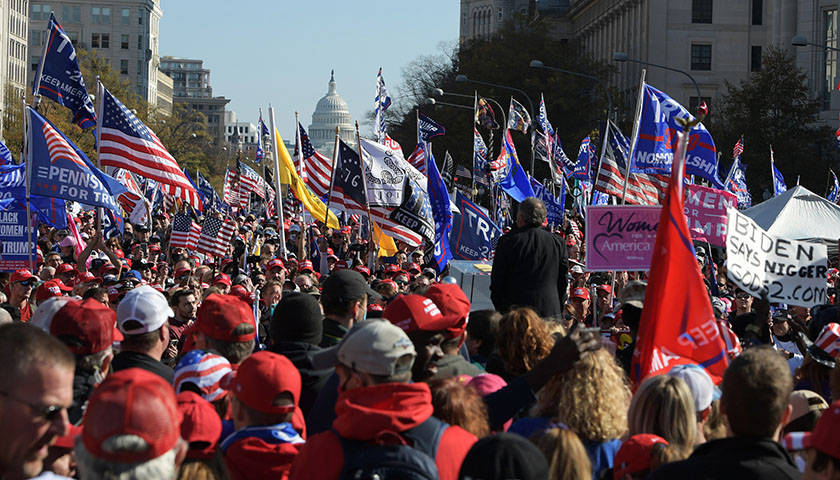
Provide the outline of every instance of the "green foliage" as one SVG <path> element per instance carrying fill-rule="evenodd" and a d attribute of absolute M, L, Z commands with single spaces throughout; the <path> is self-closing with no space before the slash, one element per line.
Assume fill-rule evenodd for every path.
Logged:
<path fill-rule="evenodd" d="M 434 151 L 440 164 L 447 149 L 457 163 L 472 168 L 472 110 L 474 93 L 497 100 L 504 111 L 492 104 L 499 124 L 507 116 L 511 94 L 530 111 L 527 98 L 511 90 L 455 81 L 457 74 L 465 74 L 468 78 L 516 88 L 525 91 L 538 110 L 540 94 L 544 94 L 548 117 L 561 139 L 568 155 L 574 158 L 581 140 L 602 122 L 607 108 L 607 99 L 602 86 L 589 79 L 529 67 L 531 59 L 538 59 L 551 66 L 595 76 L 605 81 L 612 67 L 580 55 L 578 47 L 556 39 L 549 31 L 547 26 L 538 22 L 526 23 L 522 17 L 507 23 L 494 37 L 472 41 L 458 47 L 444 47 L 438 55 L 419 57 L 405 68 L 396 103 L 390 111 L 388 133 L 401 144 L 407 156 L 416 144 L 415 109 L 428 115 L 447 129 L 446 135 L 433 140 Z M 512 132 L 520 161 L 527 170 L 530 165 L 530 135 Z M 447 95 L 436 97 L 436 101 L 463 105 L 468 109 L 426 105 L 426 98 L 432 97 L 435 89 L 471 96 L 467 99 Z M 548 165 L 537 160 L 535 164 L 537 179 L 549 178 Z M 494 132 L 491 151 L 498 156 L 503 129 Z M 486 143 L 489 139 L 489 131 L 479 127 Z M 536 112 L 532 111 L 532 120 L 536 124 Z"/>
<path fill-rule="evenodd" d="M 755 203 L 762 201 L 766 193 L 772 194 L 772 182 L 770 170 L 770 146 L 772 145 L 776 165 L 782 173 L 789 188 L 795 184 L 797 176 L 801 176 L 802 185 L 820 195 L 825 194 L 828 169 L 836 160 L 834 141 L 831 128 L 819 124 L 820 103 L 810 97 L 805 74 L 797 68 L 791 54 L 778 48 L 771 48 L 764 54 L 761 70 L 750 75 L 749 79 L 736 86 L 727 82 L 727 92 L 721 99 L 707 125 L 723 158 L 728 160 L 720 165 L 721 177 L 725 176 L 731 163 L 731 148 L 743 133 L 745 149 L 741 159 L 747 166 L 747 180 Z"/>

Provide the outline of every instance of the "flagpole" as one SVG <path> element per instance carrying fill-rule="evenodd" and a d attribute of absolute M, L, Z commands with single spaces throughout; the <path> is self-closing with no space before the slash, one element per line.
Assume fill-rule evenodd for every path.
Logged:
<path fill-rule="evenodd" d="M 772 146 L 771 144 L 769 145 L 770 153 L 771 175 L 771 179 L 773 187 L 773 195 L 776 196 L 778 195 L 776 184 L 774 164 L 774 159 Z"/>
<path fill-rule="evenodd" d="M 280 253 L 284 260 L 287 259 L 284 227 L 284 214 L 282 206 L 282 194 L 279 171 L 279 153 L 277 141 L 274 112 L 273 107 L 269 106 L 269 117 L 271 128 L 271 138 L 275 169 L 276 207 L 278 215 L 277 229 L 281 242 L 281 248 Z"/>
<path fill-rule="evenodd" d="M 632 138 L 631 152 L 627 161 L 624 183 L 622 193 L 621 203 L 623 206 L 626 202 L 626 196 L 630 175 L 631 166 L 633 162 L 637 145 L 643 101 L 645 92 L 644 89 L 646 73 L 646 69 L 642 68 L 641 72 L 639 86 L 639 91 L 637 101 Z"/>
<path fill-rule="evenodd" d="M 367 213 L 369 226 L 369 240 L 370 244 L 375 246 L 374 254 L 378 249 L 378 245 L 374 245 L 373 228 L 373 223 L 370 211 L 370 201 L 366 181 L 366 170 L 360 137 L 358 121 L 356 121 L 355 126 L 357 141 L 357 145 L 359 157 L 362 169 L 362 182 L 365 193 L 365 198 L 367 201 L 365 205 Z M 368 268 L 373 269 L 373 260 L 369 255 Z"/>
<path fill-rule="evenodd" d="M 31 161 L 30 163 L 32 143 L 29 139 L 31 135 L 30 131 L 31 127 L 28 113 L 26 109 L 25 95 L 21 95 L 21 103 L 22 107 L 24 132 L 23 139 L 24 144 L 21 153 L 21 160 L 25 165 L 25 203 L 27 222 L 26 239 L 28 247 L 28 264 L 34 274 L 36 267 L 33 257 L 34 252 L 38 245 L 31 244 L 32 230 L 33 228 L 32 223 L 30 190 L 31 176 Z"/>
<path fill-rule="evenodd" d="M 329 193 L 327 198 L 326 209 L 326 214 L 325 221 L 328 220 L 328 216 L 331 202 L 331 198 L 333 193 L 335 172 L 339 149 L 340 127 L 337 126 L 335 129 L 335 133 L 334 150 L 333 154 L 330 181 Z"/>
<path fill-rule="evenodd" d="M 589 203 L 591 206 L 594 196 L 595 186 L 597 185 L 598 177 L 600 170 L 602 166 L 605 154 L 606 147 L 610 133 L 610 124 L 609 113 L 608 111 L 606 122 L 606 124 L 602 141 L 602 147 L 598 167 L 596 171 Z"/>
<path fill-rule="evenodd" d="M 104 92 L 105 88 L 101 81 L 99 75 L 96 76 L 97 90 L 97 106 L 98 106 L 96 118 L 96 165 L 101 171 L 101 162 L 100 158 L 101 154 L 101 138 L 102 126 L 104 115 Z M 97 215 L 96 232 L 102 234 L 102 217 L 104 213 L 104 209 L 101 207 L 97 207 Z M 149 217 L 151 221 L 151 212 L 149 212 Z"/>
<path fill-rule="evenodd" d="M 33 89 L 33 108 L 37 109 L 41 101 L 40 89 L 41 79 L 43 73 L 44 61 L 49 45 L 49 34 L 50 30 L 48 21 L 47 36 L 44 42 L 41 59 L 38 66 L 36 80 Z M 55 13 L 51 10 L 50 14 L 52 19 Z"/>

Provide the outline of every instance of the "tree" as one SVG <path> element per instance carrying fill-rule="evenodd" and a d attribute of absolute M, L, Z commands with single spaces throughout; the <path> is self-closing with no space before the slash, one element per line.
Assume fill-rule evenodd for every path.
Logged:
<path fill-rule="evenodd" d="M 718 148 L 728 160 L 732 157 L 728 149 L 735 144 L 740 136 L 744 135 L 744 152 L 741 158 L 747 168 L 748 185 L 755 200 L 763 199 L 766 194 L 772 195 L 772 181 L 770 171 L 770 146 L 772 145 L 776 165 L 784 176 L 788 185 L 793 186 L 798 176 L 802 185 L 820 195 L 825 194 L 829 166 L 837 162 L 832 129 L 819 123 L 820 102 L 811 98 L 804 73 L 797 68 L 790 52 L 770 47 L 763 57 L 761 70 L 753 73 L 737 86 L 727 82 L 727 93 L 722 96 L 717 109 L 708 125 Z M 721 177 L 727 173 L 721 164 Z"/>
<path fill-rule="evenodd" d="M 487 82 L 514 87 L 525 91 L 534 103 L 534 109 L 538 108 L 540 93 L 544 93 L 548 117 L 559 134 L 568 155 L 575 157 L 580 141 L 602 122 L 608 103 L 602 87 L 592 80 L 528 67 L 531 59 L 541 59 L 548 65 L 592 75 L 605 80 L 612 67 L 581 55 L 578 46 L 558 40 L 540 20 L 528 22 L 523 15 L 509 22 L 490 38 L 473 40 L 458 47 L 443 47 L 439 54 L 418 58 L 404 69 L 400 93 L 387 117 L 389 134 L 401 143 L 407 155 L 416 143 L 416 129 L 415 110 L 426 114 L 447 128 L 446 136 L 433 139 L 434 152 L 440 158 L 447 149 L 457 163 L 472 168 L 472 99 L 444 96 L 439 101 L 464 105 L 469 109 L 426 105 L 426 98 L 432 97 L 435 89 L 472 96 L 476 91 L 481 96 L 495 99 L 500 103 L 506 117 L 511 95 L 528 108 L 527 99 L 511 90 L 454 81 L 458 74 Z M 529 168 L 531 151 L 529 136 L 514 132 L 513 136 L 522 165 Z M 549 176 L 548 166 L 537 160 L 535 178 L 541 179 Z M 498 154 L 502 130 L 495 131 L 493 151 Z M 501 112 L 496 111 L 497 122 L 503 122 Z M 479 127 L 487 142 L 488 132 Z"/>

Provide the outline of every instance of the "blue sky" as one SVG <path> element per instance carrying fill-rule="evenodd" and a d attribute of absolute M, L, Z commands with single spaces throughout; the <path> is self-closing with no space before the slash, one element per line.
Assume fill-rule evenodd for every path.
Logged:
<path fill-rule="evenodd" d="M 298 111 L 303 125 L 308 128 L 316 102 L 326 93 L 331 69 L 335 69 L 339 93 L 347 102 L 354 120 L 362 121 L 367 112 L 372 109 L 377 69 L 381 66 L 389 93 L 396 101 L 403 68 L 419 56 L 439 53 L 442 43 L 452 45 L 458 39 L 459 2 L 455 0 L 429 0 L 421 2 L 373 0 L 247 1 L 234 2 L 218 0 L 193 1 L 162 1 L 163 15 L 160 25 L 159 55 L 202 59 L 211 72 L 210 80 L 214 95 L 232 99 L 227 108 L 235 111 L 239 120 L 257 121 L 259 107 L 263 108 L 264 121 L 268 121 L 267 106 L 273 105 L 280 134 L 286 137 L 294 134 L 294 112 Z M 362 125 L 362 133 L 370 133 L 370 127 Z"/>

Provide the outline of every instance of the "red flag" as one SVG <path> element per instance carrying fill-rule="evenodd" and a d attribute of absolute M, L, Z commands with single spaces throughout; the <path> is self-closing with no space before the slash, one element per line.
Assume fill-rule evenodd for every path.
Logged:
<path fill-rule="evenodd" d="M 671 179 L 661 213 L 636 347 L 633 358 L 632 379 L 638 386 L 644 378 L 664 373 L 677 364 L 695 363 L 705 368 L 716 384 L 720 381 L 728 363 L 724 341 L 720 334 L 693 247 L 683 208 L 683 174 L 685 166 L 685 151 L 686 143 L 681 132 L 680 141 L 674 156 Z"/>

